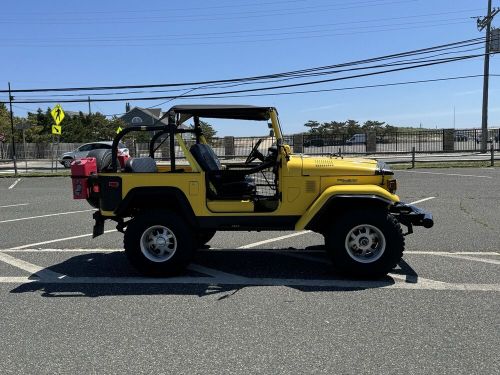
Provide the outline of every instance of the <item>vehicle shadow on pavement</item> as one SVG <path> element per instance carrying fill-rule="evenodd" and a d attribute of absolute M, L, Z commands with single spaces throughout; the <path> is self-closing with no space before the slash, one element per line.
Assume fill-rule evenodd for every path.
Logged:
<path fill-rule="evenodd" d="M 225 249 L 205 250 L 197 252 L 192 266 L 182 275 L 174 279 L 164 278 L 144 278 L 128 263 L 124 252 L 98 253 L 87 253 L 67 258 L 58 263 L 48 266 L 37 274 L 30 275 L 31 282 L 25 283 L 13 289 L 11 293 L 41 292 L 42 297 L 95 297 L 125 295 L 193 295 L 201 297 L 219 294 L 219 301 L 227 298 L 245 287 L 258 286 L 286 286 L 305 292 L 338 291 L 353 291 L 386 287 L 395 284 L 395 279 L 389 276 L 374 280 L 350 279 L 334 273 L 328 259 L 322 251 L 260 249 L 247 250 Z M 408 283 L 417 283 L 418 275 L 404 260 L 392 273 L 400 276 Z M 46 278 L 47 274 L 54 276 Z"/>

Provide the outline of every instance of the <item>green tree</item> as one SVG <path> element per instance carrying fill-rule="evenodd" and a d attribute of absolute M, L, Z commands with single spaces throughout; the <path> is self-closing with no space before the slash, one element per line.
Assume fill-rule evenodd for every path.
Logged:
<path fill-rule="evenodd" d="M 5 135 L 6 138 L 9 138 L 11 132 L 10 125 L 10 115 L 8 110 L 5 104 L 4 103 L 0 103 L 0 133 Z"/>
<path fill-rule="evenodd" d="M 215 136 L 217 132 L 215 130 L 212 125 L 204 121 L 201 121 L 200 119 L 200 126 L 205 137 L 208 143 L 211 143 L 212 140 Z"/>
<path fill-rule="evenodd" d="M 308 122 L 303 125 L 309 128 L 309 133 L 312 134 L 317 134 L 319 131 L 320 123 L 317 121 L 309 120 Z"/>
<path fill-rule="evenodd" d="M 361 132 L 361 128 L 358 122 L 354 120 L 347 120 L 345 124 L 346 131 L 347 135 L 351 136 L 357 133 L 359 133 Z"/>
<path fill-rule="evenodd" d="M 361 126 L 362 130 L 367 131 L 375 131 L 378 133 L 382 132 L 385 122 L 376 121 L 368 120 Z"/>

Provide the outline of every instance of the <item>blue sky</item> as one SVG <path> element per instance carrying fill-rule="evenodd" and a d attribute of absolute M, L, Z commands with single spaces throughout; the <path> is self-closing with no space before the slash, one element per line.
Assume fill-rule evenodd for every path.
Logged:
<path fill-rule="evenodd" d="M 247 0 L 119 1 L 95 1 L 73 2 L 60 1 L 20 1 L 3 3 L 0 24 L 0 36 L 3 54 L 0 63 L 0 84 L 6 88 L 8 80 L 17 89 L 23 88 L 170 83 L 251 76 L 328 65 L 416 49 L 483 36 L 477 29 L 473 17 L 486 14 L 487 0 L 255 0 Z M 296 95 L 221 99 L 177 100 L 161 105 L 164 110 L 177 103 L 236 103 L 274 106 L 278 108 L 283 128 L 289 134 L 302 131 L 307 120 L 325 121 L 354 119 L 362 122 L 369 119 L 384 121 L 396 126 L 453 127 L 453 113 L 455 109 L 457 128 L 481 126 L 482 77 L 461 80 L 413 85 Z M 403 72 L 321 84 L 308 89 L 324 89 L 466 75 L 482 74 L 483 62 L 480 58 Z M 500 77 L 491 77 L 489 126 L 500 126 Z M 92 103 L 92 110 L 107 114 L 124 112 L 125 103 Z M 262 129 L 222 127 L 218 135 L 254 135 L 263 133 Z M 22 116 L 38 107 L 34 104 L 19 104 L 14 107 L 15 114 Z M 500 74 L 499 55 L 491 58 L 490 73 Z M 65 110 L 87 110 L 87 104 L 62 104 Z M 133 106 L 153 106 L 163 101 L 153 102 L 131 102 Z M 500 0 L 493 0 L 493 6 L 500 6 Z M 493 22 L 500 27 L 500 16 Z"/>

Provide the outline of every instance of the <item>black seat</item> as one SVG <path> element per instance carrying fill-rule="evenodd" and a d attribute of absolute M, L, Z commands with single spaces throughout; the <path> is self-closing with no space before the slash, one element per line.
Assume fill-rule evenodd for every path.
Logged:
<path fill-rule="evenodd" d="M 139 157 L 137 158 L 130 158 L 126 161 L 125 168 L 125 172 L 144 173 L 157 173 L 157 168 L 156 163 L 153 158 L 149 157 Z"/>
<path fill-rule="evenodd" d="M 207 174 L 208 180 L 213 186 L 217 197 L 222 198 L 229 198 L 233 197 L 237 198 L 250 196 L 255 194 L 256 188 L 254 180 L 250 177 L 245 175 L 245 171 L 227 171 L 223 170 L 220 162 L 217 156 L 209 145 L 205 144 L 194 144 L 190 149 L 191 153 L 203 170 Z"/>

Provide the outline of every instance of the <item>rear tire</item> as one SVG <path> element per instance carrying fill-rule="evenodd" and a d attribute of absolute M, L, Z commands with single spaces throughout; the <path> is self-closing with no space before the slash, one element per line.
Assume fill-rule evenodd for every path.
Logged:
<path fill-rule="evenodd" d="M 367 278 L 384 276 L 398 264 L 402 257 L 405 244 L 401 228 L 398 221 L 391 215 L 384 211 L 367 213 L 363 211 L 353 211 L 347 213 L 336 221 L 334 225 L 325 233 L 325 240 L 326 250 L 332 259 L 334 269 L 343 275 Z"/>
<path fill-rule="evenodd" d="M 130 263 L 143 274 L 150 276 L 170 276 L 182 273 L 191 260 L 194 253 L 194 236 L 190 232 L 186 223 L 181 217 L 173 213 L 167 212 L 148 212 L 136 217 L 128 224 L 124 237 L 124 242 L 125 252 Z"/>

